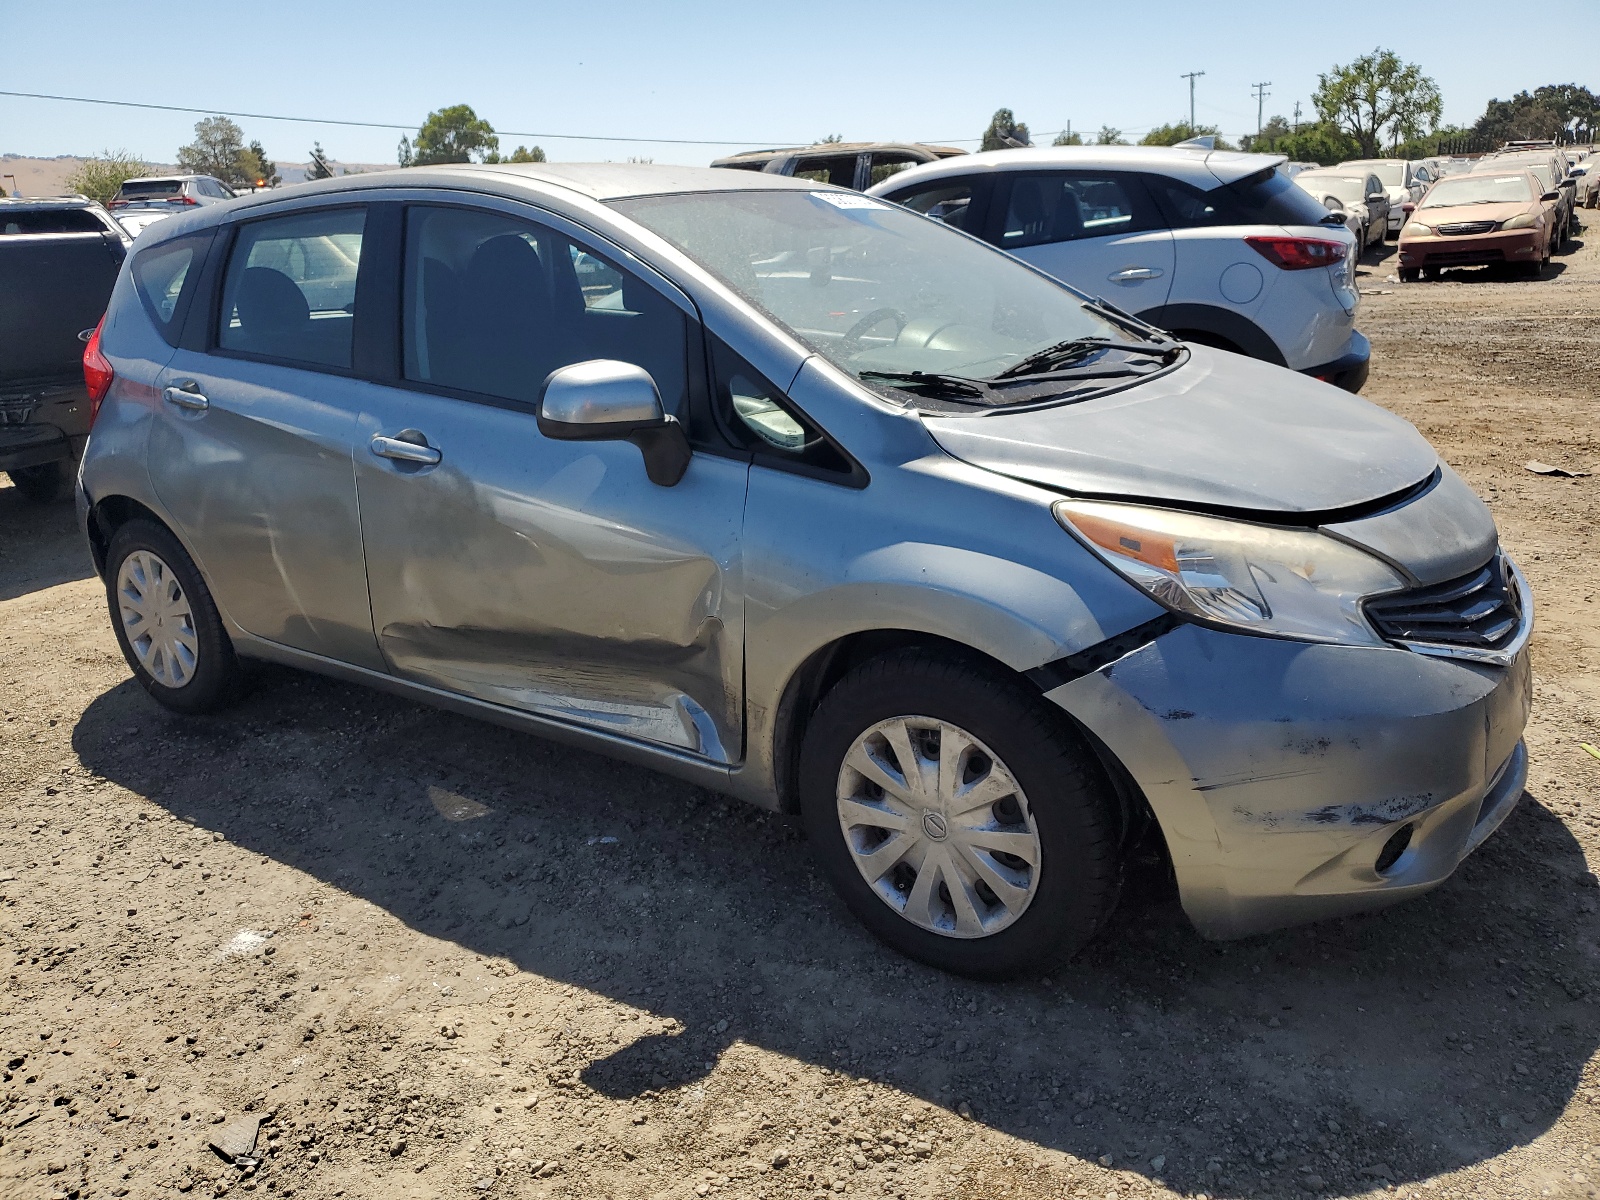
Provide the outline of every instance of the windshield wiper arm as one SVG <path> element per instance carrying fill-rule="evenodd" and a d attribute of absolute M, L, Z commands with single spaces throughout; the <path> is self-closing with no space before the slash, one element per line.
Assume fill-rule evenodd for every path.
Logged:
<path fill-rule="evenodd" d="M 1021 376 L 1041 374 L 1103 350 L 1118 350 L 1167 360 L 1182 348 L 1177 342 L 1169 341 L 1150 343 L 1125 342 L 1101 337 L 1083 337 L 1060 342 L 1029 355 L 994 376 L 994 380 L 1012 379 Z"/>
<path fill-rule="evenodd" d="M 884 382 L 902 388 L 919 388 L 933 392 L 942 392 L 948 395 L 982 397 L 990 394 L 992 389 L 989 383 L 983 380 L 957 375 L 917 371 L 885 371 L 868 369 L 857 373 L 859 378 Z"/>

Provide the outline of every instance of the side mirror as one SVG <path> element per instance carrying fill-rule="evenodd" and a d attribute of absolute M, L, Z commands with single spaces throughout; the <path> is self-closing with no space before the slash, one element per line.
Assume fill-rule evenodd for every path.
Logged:
<path fill-rule="evenodd" d="M 1402 212 L 1407 213 L 1413 212 L 1417 206 L 1414 203 L 1408 202 L 1401 205 Z"/>
<path fill-rule="evenodd" d="M 1387 199 L 1387 194 L 1382 191 L 1370 192 L 1366 197 L 1367 202 L 1375 202 L 1382 201 Z"/>
<path fill-rule="evenodd" d="M 649 480 L 660 486 L 672 487 L 684 477 L 692 452 L 682 425 L 663 409 L 658 390 L 649 372 L 635 365 L 613 360 L 595 359 L 559 368 L 545 379 L 537 412 L 537 423 L 542 435 L 557 440 L 587 441 L 626 440 L 640 447 Z"/>
<path fill-rule="evenodd" d="M 1560 200 L 1560 193 L 1558 189 L 1544 193 L 1539 199 L 1543 202 L 1554 202 Z"/>

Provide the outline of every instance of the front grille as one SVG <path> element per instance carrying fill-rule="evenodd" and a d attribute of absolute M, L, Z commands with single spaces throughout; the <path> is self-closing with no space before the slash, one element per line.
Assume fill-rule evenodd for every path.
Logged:
<path fill-rule="evenodd" d="M 1512 580 L 1510 567 L 1504 556 L 1498 553 L 1490 563 L 1466 576 L 1443 583 L 1374 598 L 1365 603 L 1367 615 L 1380 634 L 1389 640 L 1488 650 L 1500 650 L 1512 641 L 1522 620 L 1521 599 Z"/>
<path fill-rule="evenodd" d="M 1473 235 L 1486 233 L 1495 229 L 1497 222 L 1493 221 L 1475 221 L 1444 224 L 1436 226 L 1437 232 L 1443 235 L 1452 236 Z"/>
<path fill-rule="evenodd" d="M 1425 258 L 1425 265 L 1467 265 L 1505 262 L 1504 251 L 1496 247 L 1472 250 L 1439 252 L 1429 252 Z"/>

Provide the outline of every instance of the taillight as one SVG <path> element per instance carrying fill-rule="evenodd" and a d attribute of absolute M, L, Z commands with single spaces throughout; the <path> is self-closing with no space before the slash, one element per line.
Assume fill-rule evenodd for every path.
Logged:
<path fill-rule="evenodd" d="M 103 315 L 87 343 L 83 358 L 83 368 L 85 381 L 90 400 L 90 424 L 92 428 L 104 399 L 115 377 L 112 365 L 101 350 L 101 336 L 104 320 Z"/>
<path fill-rule="evenodd" d="M 166 202 L 190 205 L 198 205 L 197 200 L 190 196 L 180 194 L 175 196 L 168 197 Z"/>
<path fill-rule="evenodd" d="M 1251 236 L 1244 239 L 1252 248 L 1280 268 L 1287 270 L 1299 270 L 1337 265 L 1344 261 L 1346 253 L 1345 243 L 1337 241 L 1295 236 Z"/>

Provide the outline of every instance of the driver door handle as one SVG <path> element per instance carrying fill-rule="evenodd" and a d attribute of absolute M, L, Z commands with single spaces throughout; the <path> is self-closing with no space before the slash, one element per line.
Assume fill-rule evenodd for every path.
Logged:
<path fill-rule="evenodd" d="M 169 404 L 192 411 L 203 411 L 209 408 L 209 400 L 199 389 L 198 382 L 191 380 L 184 380 L 172 386 L 168 386 L 163 389 L 163 397 Z"/>
<path fill-rule="evenodd" d="M 397 461 L 427 465 L 436 465 L 443 459 L 440 450 L 428 444 L 426 437 L 416 430 L 406 429 L 394 437 L 376 435 L 371 439 L 370 448 L 374 455 Z"/>
<path fill-rule="evenodd" d="M 1159 278 L 1163 275 L 1163 271 L 1157 268 L 1149 267 L 1132 267 L 1115 272 L 1108 276 L 1109 281 L 1120 283 L 1126 283 Z"/>

